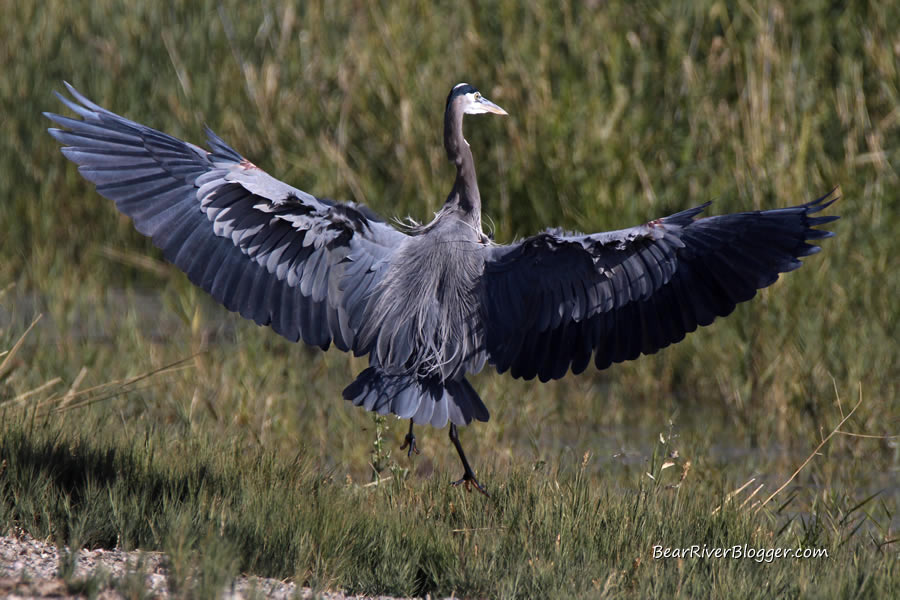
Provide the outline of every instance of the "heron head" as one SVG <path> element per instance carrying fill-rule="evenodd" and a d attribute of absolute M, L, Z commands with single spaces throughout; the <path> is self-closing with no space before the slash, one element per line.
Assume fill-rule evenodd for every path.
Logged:
<path fill-rule="evenodd" d="M 463 114 L 480 114 L 489 113 L 501 115 L 507 115 L 506 111 L 483 96 L 475 87 L 465 83 L 458 83 L 451 91 L 447 100 L 447 107 L 448 111 L 452 105 L 457 105 Z"/>

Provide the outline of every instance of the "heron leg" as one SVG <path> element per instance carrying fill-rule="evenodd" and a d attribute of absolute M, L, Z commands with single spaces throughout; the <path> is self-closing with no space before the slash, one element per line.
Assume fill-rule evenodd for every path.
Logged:
<path fill-rule="evenodd" d="M 471 485 L 474 485 L 476 489 L 486 496 L 490 496 L 485 489 L 477 480 L 469 464 L 459 441 L 457 428 L 455 424 L 451 423 L 449 432 L 449 436 L 458 453 L 464 468 L 464 476 L 459 480 L 452 482 L 453 487 L 464 483 L 467 491 L 471 491 Z"/>
<path fill-rule="evenodd" d="M 405 440 L 403 444 L 400 448 L 400 450 L 408 449 L 407 454 L 409 459 L 414 451 L 418 456 L 419 452 L 416 442 L 416 438 L 413 432 L 413 426 L 414 424 L 412 419 L 410 419 L 409 431 L 405 437 Z"/>

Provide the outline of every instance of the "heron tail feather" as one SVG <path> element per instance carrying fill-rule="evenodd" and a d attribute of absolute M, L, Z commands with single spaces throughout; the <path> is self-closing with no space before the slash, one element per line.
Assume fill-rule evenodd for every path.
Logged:
<path fill-rule="evenodd" d="M 380 414 L 391 413 L 420 425 L 429 424 L 437 428 L 445 426 L 448 420 L 457 425 L 466 425 L 473 420 L 488 421 L 489 412 L 475 390 L 466 379 L 441 381 L 437 378 L 421 378 L 408 374 L 389 374 L 377 367 L 368 367 L 343 392 L 343 397 L 355 405 Z"/>

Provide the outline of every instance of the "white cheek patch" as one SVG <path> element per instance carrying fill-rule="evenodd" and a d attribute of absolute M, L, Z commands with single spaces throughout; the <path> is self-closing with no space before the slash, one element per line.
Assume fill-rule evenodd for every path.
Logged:
<path fill-rule="evenodd" d="M 481 114 L 487 112 L 479 103 L 474 93 L 470 93 L 465 95 L 465 103 L 464 114 Z"/>
<path fill-rule="evenodd" d="M 488 113 L 489 111 L 485 110 L 480 107 L 476 106 L 475 106 L 465 112 L 467 113 L 465 114 L 475 115 Z"/>

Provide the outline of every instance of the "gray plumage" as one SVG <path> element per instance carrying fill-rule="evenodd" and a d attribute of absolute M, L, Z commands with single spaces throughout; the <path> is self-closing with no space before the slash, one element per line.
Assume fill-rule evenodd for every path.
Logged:
<path fill-rule="evenodd" d="M 585 370 L 592 357 L 598 369 L 655 352 L 734 309 L 820 248 L 805 242 L 834 235 L 814 227 L 838 218 L 811 216 L 833 203 L 831 195 L 794 207 L 695 219 L 707 204 L 629 229 L 588 235 L 548 231 L 506 246 L 494 245 L 481 230 L 481 201 L 471 149 L 462 134 L 463 114 L 506 113 L 466 83 L 455 86 L 448 97 L 444 121 L 444 146 L 458 173 L 446 203 L 431 222 L 402 232 L 389 226 L 364 206 L 321 199 L 271 177 L 208 131 L 208 151 L 114 114 L 93 103 L 66 83 L 73 100 L 57 95 L 79 118 L 44 113 L 62 129 L 49 129 L 67 158 L 146 235 L 195 283 L 227 307 L 291 340 L 370 356 L 370 365 L 344 392 L 345 398 L 366 409 L 440 427 L 488 419 L 488 411 L 465 377 L 489 363 L 515 377 L 553 379 Z M 469 471 L 452 427 L 451 437 Z"/>

